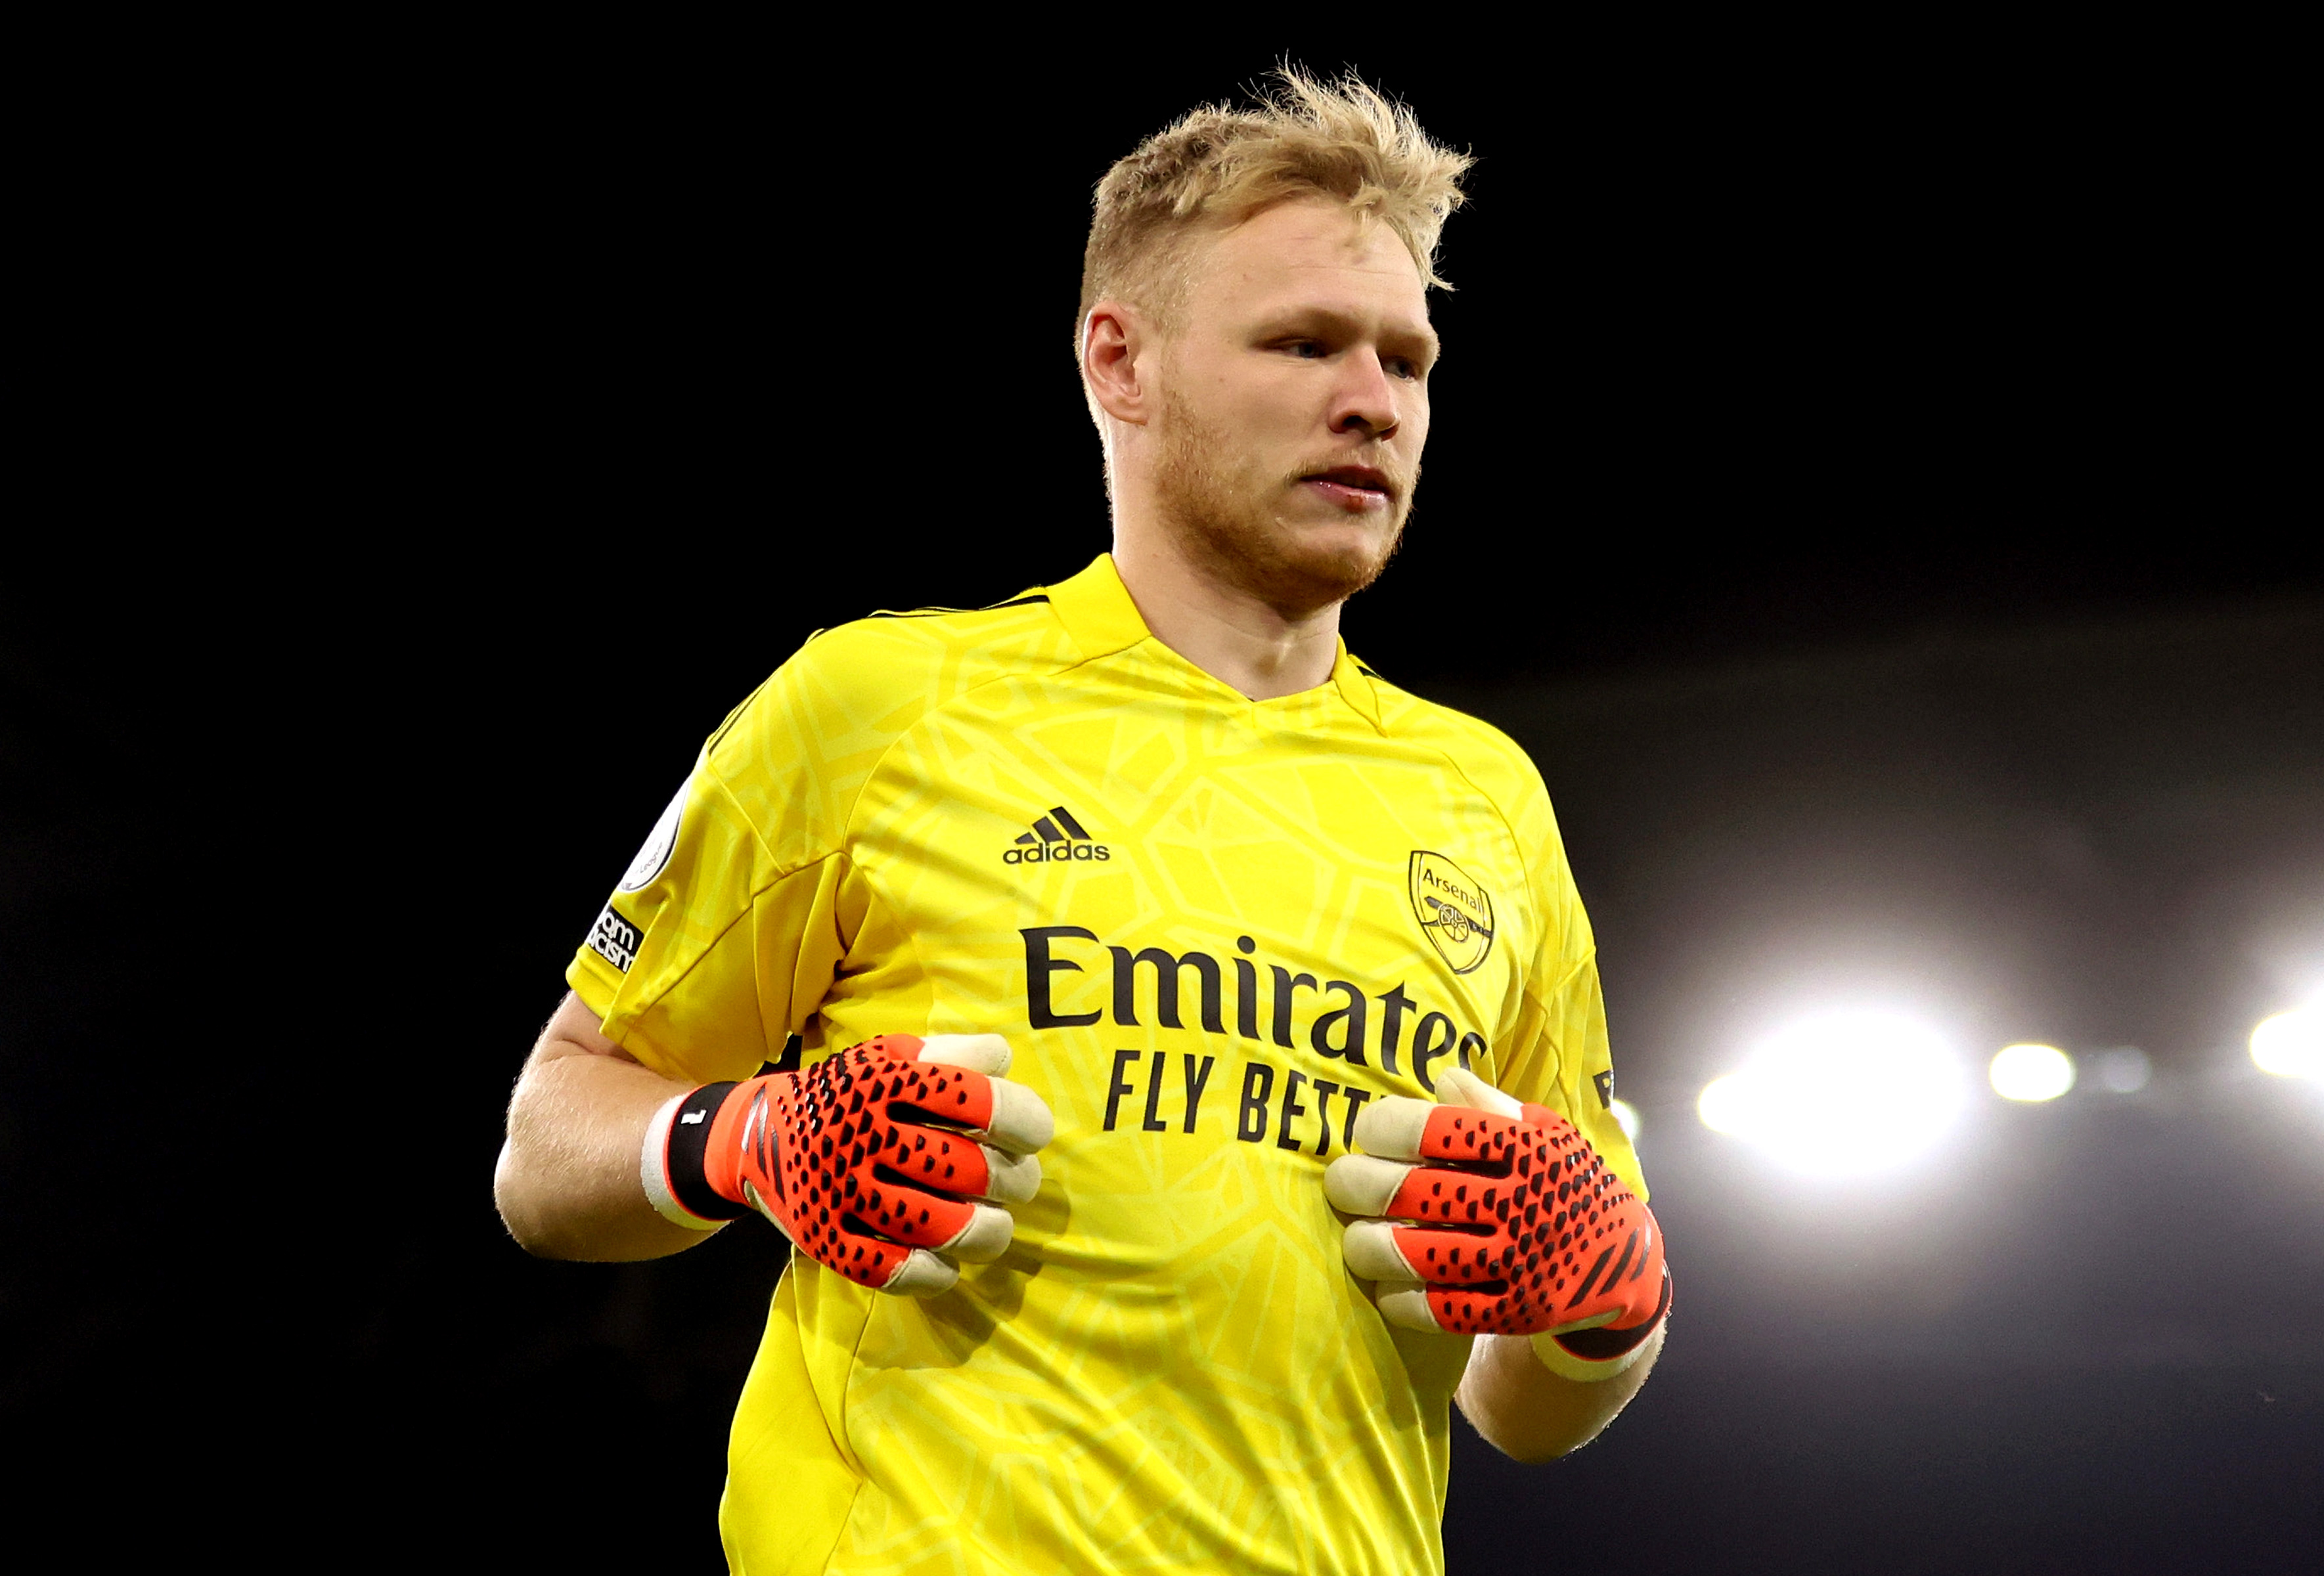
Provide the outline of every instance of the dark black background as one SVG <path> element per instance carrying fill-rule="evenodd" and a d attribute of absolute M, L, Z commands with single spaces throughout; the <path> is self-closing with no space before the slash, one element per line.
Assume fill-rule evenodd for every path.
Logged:
<path fill-rule="evenodd" d="M 1539 33 L 1353 54 L 1480 164 L 1446 238 L 1435 434 L 1407 548 L 1346 615 L 1350 644 L 1392 679 L 1500 721 L 1543 765 L 1600 935 L 1618 1055 L 1683 1288 L 1669 1358 L 1631 1415 L 1569 1463 L 1510 1468 L 1461 1425 L 1446 1533 L 1453 1571 L 2292 1571 L 2316 1559 L 2324 1422 L 2318 1101 L 2239 1061 L 2239 1037 L 2324 968 L 2324 592 L 2298 415 L 2288 112 L 2258 41 Z M 1112 158 L 1196 99 L 1233 94 L 1286 49 L 1327 69 L 1351 52 L 1331 33 L 1175 49 L 973 34 L 849 41 L 563 35 L 315 40 L 144 105 L 100 74 L 44 159 L 42 470 L 7 600 L 0 733 L 7 1405 L 42 1465 L 28 1483 L 106 1536 L 281 1549 L 307 1568 L 494 1554 L 512 1568 L 709 1570 L 724 1423 L 779 1260 L 770 1233 L 737 1230 L 669 1263 L 607 1268 L 530 1261 L 500 1232 L 488 1196 L 501 1104 L 576 938 L 709 728 L 809 631 L 879 606 L 973 605 L 1074 571 L 1106 545 L 1096 451 L 1065 355 L 1088 188 Z M 2017 1037 L 2151 1052 L 2151 1097 L 1981 1112 L 1936 1172 L 1837 1190 L 1775 1179 L 1692 1125 L 1692 1092 L 1794 1000 L 1865 987 L 1918 1004 L 1977 1055 Z"/>

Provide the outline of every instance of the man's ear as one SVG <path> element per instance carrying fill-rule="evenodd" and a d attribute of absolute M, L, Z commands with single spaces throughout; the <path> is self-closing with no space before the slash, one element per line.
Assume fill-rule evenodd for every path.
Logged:
<path fill-rule="evenodd" d="M 1156 346 L 1150 328 L 1132 308 L 1109 298 L 1095 304 L 1083 322 L 1081 369 L 1093 402 L 1107 415 L 1130 425 L 1144 425 L 1152 419 L 1155 393 L 1141 361 L 1149 361 Z"/>

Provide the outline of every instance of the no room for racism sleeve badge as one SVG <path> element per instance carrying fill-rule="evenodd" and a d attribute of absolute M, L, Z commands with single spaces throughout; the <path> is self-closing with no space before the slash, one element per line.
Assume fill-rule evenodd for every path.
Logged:
<path fill-rule="evenodd" d="M 1432 852 L 1413 851 L 1409 860 L 1409 898 L 1422 930 L 1457 974 L 1467 974 L 1480 966 L 1489 954 L 1495 935 L 1489 894 L 1448 857 Z"/>

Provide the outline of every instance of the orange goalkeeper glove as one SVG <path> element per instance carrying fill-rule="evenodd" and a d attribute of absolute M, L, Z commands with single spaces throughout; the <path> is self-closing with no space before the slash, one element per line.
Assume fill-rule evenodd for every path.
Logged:
<path fill-rule="evenodd" d="M 1378 1284 L 1377 1303 L 1389 1323 L 1417 1330 L 1528 1336 L 1545 1366 L 1571 1378 L 1609 1378 L 1631 1367 L 1667 1313 L 1671 1292 L 1660 1233 L 1651 1212 L 1567 1120 L 1544 1106 L 1522 1104 L 1463 1070 L 1450 1069 L 1436 1077 L 1440 1104 L 1390 1095 L 1374 1102 L 1357 1117 L 1353 1137 L 1364 1153 L 1340 1157 L 1325 1170 L 1326 1196 L 1342 1211 L 1362 1217 L 1346 1227 L 1342 1253 L 1352 1274 Z"/>
<path fill-rule="evenodd" d="M 870 1288 L 916 1295 L 941 1294 L 959 1278 L 954 1259 L 987 1262 L 1005 1253 L 1013 1237 L 1013 1218 L 987 1201 L 1026 1203 L 1041 1183 L 1037 1151 L 1053 1136 L 1052 1114 L 1037 1093 L 1001 1077 L 1011 1059 L 1007 1041 L 994 1035 L 881 1036 L 802 1071 L 700 1087 L 663 1105 L 648 1128 L 640 1165 L 645 1192 L 661 1215 L 690 1229 L 709 1230 L 756 1208 L 809 1258 Z"/>

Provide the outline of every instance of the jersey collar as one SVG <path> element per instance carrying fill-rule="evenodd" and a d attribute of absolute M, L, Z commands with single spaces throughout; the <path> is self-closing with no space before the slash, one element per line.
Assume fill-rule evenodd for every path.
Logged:
<path fill-rule="evenodd" d="M 1384 733 L 1388 731 L 1381 719 L 1379 696 L 1375 688 L 1376 677 L 1351 655 L 1341 640 L 1332 678 L 1344 701 L 1379 732 Z"/>
<path fill-rule="evenodd" d="M 1052 608 L 1085 660 L 1093 660 L 1137 645 L 1151 636 L 1110 554 L 1102 554 L 1079 574 L 1047 588 Z M 1339 641 L 1331 682 L 1346 703 L 1377 730 L 1384 730 L 1372 676 L 1348 652 L 1343 640 Z"/>
<path fill-rule="evenodd" d="M 1148 638 L 1148 631 L 1109 553 L 1101 555 L 1081 572 L 1047 588 L 1052 608 L 1084 659 L 1095 659 L 1127 649 Z"/>

